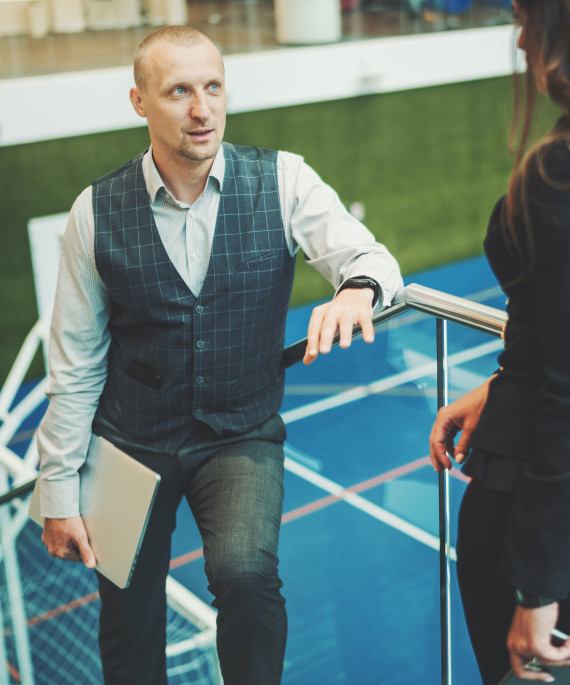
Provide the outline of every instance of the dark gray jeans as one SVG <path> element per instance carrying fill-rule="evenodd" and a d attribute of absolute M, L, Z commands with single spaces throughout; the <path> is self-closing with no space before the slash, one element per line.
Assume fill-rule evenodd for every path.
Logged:
<path fill-rule="evenodd" d="M 130 586 L 123 591 L 99 575 L 101 607 L 99 640 L 105 685 L 166 685 L 165 641 L 166 611 L 165 580 L 169 570 L 171 539 L 176 523 L 176 513 L 183 496 L 190 506 L 203 540 L 206 573 L 217 611 L 217 647 L 225 685 L 278 685 L 281 681 L 287 629 L 287 620 L 278 569 L 277 550 L 283 503 L 283 445 L 285 430 L 281 417 L 275 416 L 244 436 L 220 439 L 207 427 L 197 428 L 184 448 L 175 457 L 125 443 L 109 422 L 98 418 L 94 424 L 94 432 L 102 435 L 161 475 L 159 490 Z"/>

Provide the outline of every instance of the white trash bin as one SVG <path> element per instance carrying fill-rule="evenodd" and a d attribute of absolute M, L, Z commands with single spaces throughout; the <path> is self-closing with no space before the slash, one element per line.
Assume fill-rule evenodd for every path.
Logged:
<path fill-rule="evenodd" d="M 280 44 L 309 44 L 337 42 L 341 37 L 341 0 L 275 0 L 276 41 Z"/>

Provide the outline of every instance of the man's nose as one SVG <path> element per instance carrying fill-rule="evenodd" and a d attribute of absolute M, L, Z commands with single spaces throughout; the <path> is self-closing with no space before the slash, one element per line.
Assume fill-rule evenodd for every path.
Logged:
<path fill-rule="evenodd" d="M 208 113 L 208 108 L 206 96 L 204 93 L 196 93 L 192 99 L 190 111 L 191 118 L 203 119 L 207 117 Z"/>

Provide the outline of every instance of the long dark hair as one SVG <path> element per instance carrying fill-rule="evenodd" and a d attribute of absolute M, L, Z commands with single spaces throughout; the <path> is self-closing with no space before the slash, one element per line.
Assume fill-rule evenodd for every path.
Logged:
<path fill-rule="evenodd" d="M 570 0 L 518 0 L 517 4 L 521 11 L 521 29 L 524 33 L 524 48 L 526 52 L 528 67 L 525 76 L 525 94 L 524 114 L 521 121 L 522 98 L 520 88 L 515 88 L 515 107 L 511 129 L 510 148 L 515 150 L 515 160 L 504 205 L 508 245 L 514 246 L 523 266 L 522 277 L 528 275 L 533 265 L 532 252 L 533 238 L 530 218 L 527 183 L 529 164 L 535 165 L 544 182 L 554 187 L 558 185 L 549 177 L 545 167 L 545 157 L 550 146 L 559 141 L 570 143 Z M 535 75 L 539 78 L 548 96 L 563 112 L 565 116 L 554 129 L 544 136 L 527 151 L 527 147 L 536 94 Z M 529 249 L 523 250 L 521 239 L 515 228 L 515 219 L 520 219 L 525 232 L 524 240 Z"/>

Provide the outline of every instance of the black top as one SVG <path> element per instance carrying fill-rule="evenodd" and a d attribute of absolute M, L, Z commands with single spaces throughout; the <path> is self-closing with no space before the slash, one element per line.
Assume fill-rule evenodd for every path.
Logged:
<path fill-rule="evenodd" d="M 570 588 L 570 150 L 566 143 L 558 141 L 544 150 L 541 170 L 535 156 L 530 162 L 525 186 L 529 212 L 534 260 L 530 275 L 521 279 L 521 262 L 504 229 L 503 197 L 492 213 L 484 246 L 489 263 L 508 298 L 507 311 L 509 317 L 505 332 L 505 347 L 499 358 L 501 370 L 491 385 L 488 400 L 471 443 L 475 453 L 466 470 L 476 477 L 484 471 L 484 461 L 496 458 L 520 465 L 521 474 L 514 486 L 514 501 L 500 573 L 516 586 L 538 595 L 562 599 L 568 595 Z M 530 253 L 521 217 L 516 217 L 515 226 L 525 257 Z M 558 127 L 569 125 L 562 119 Z"/>

